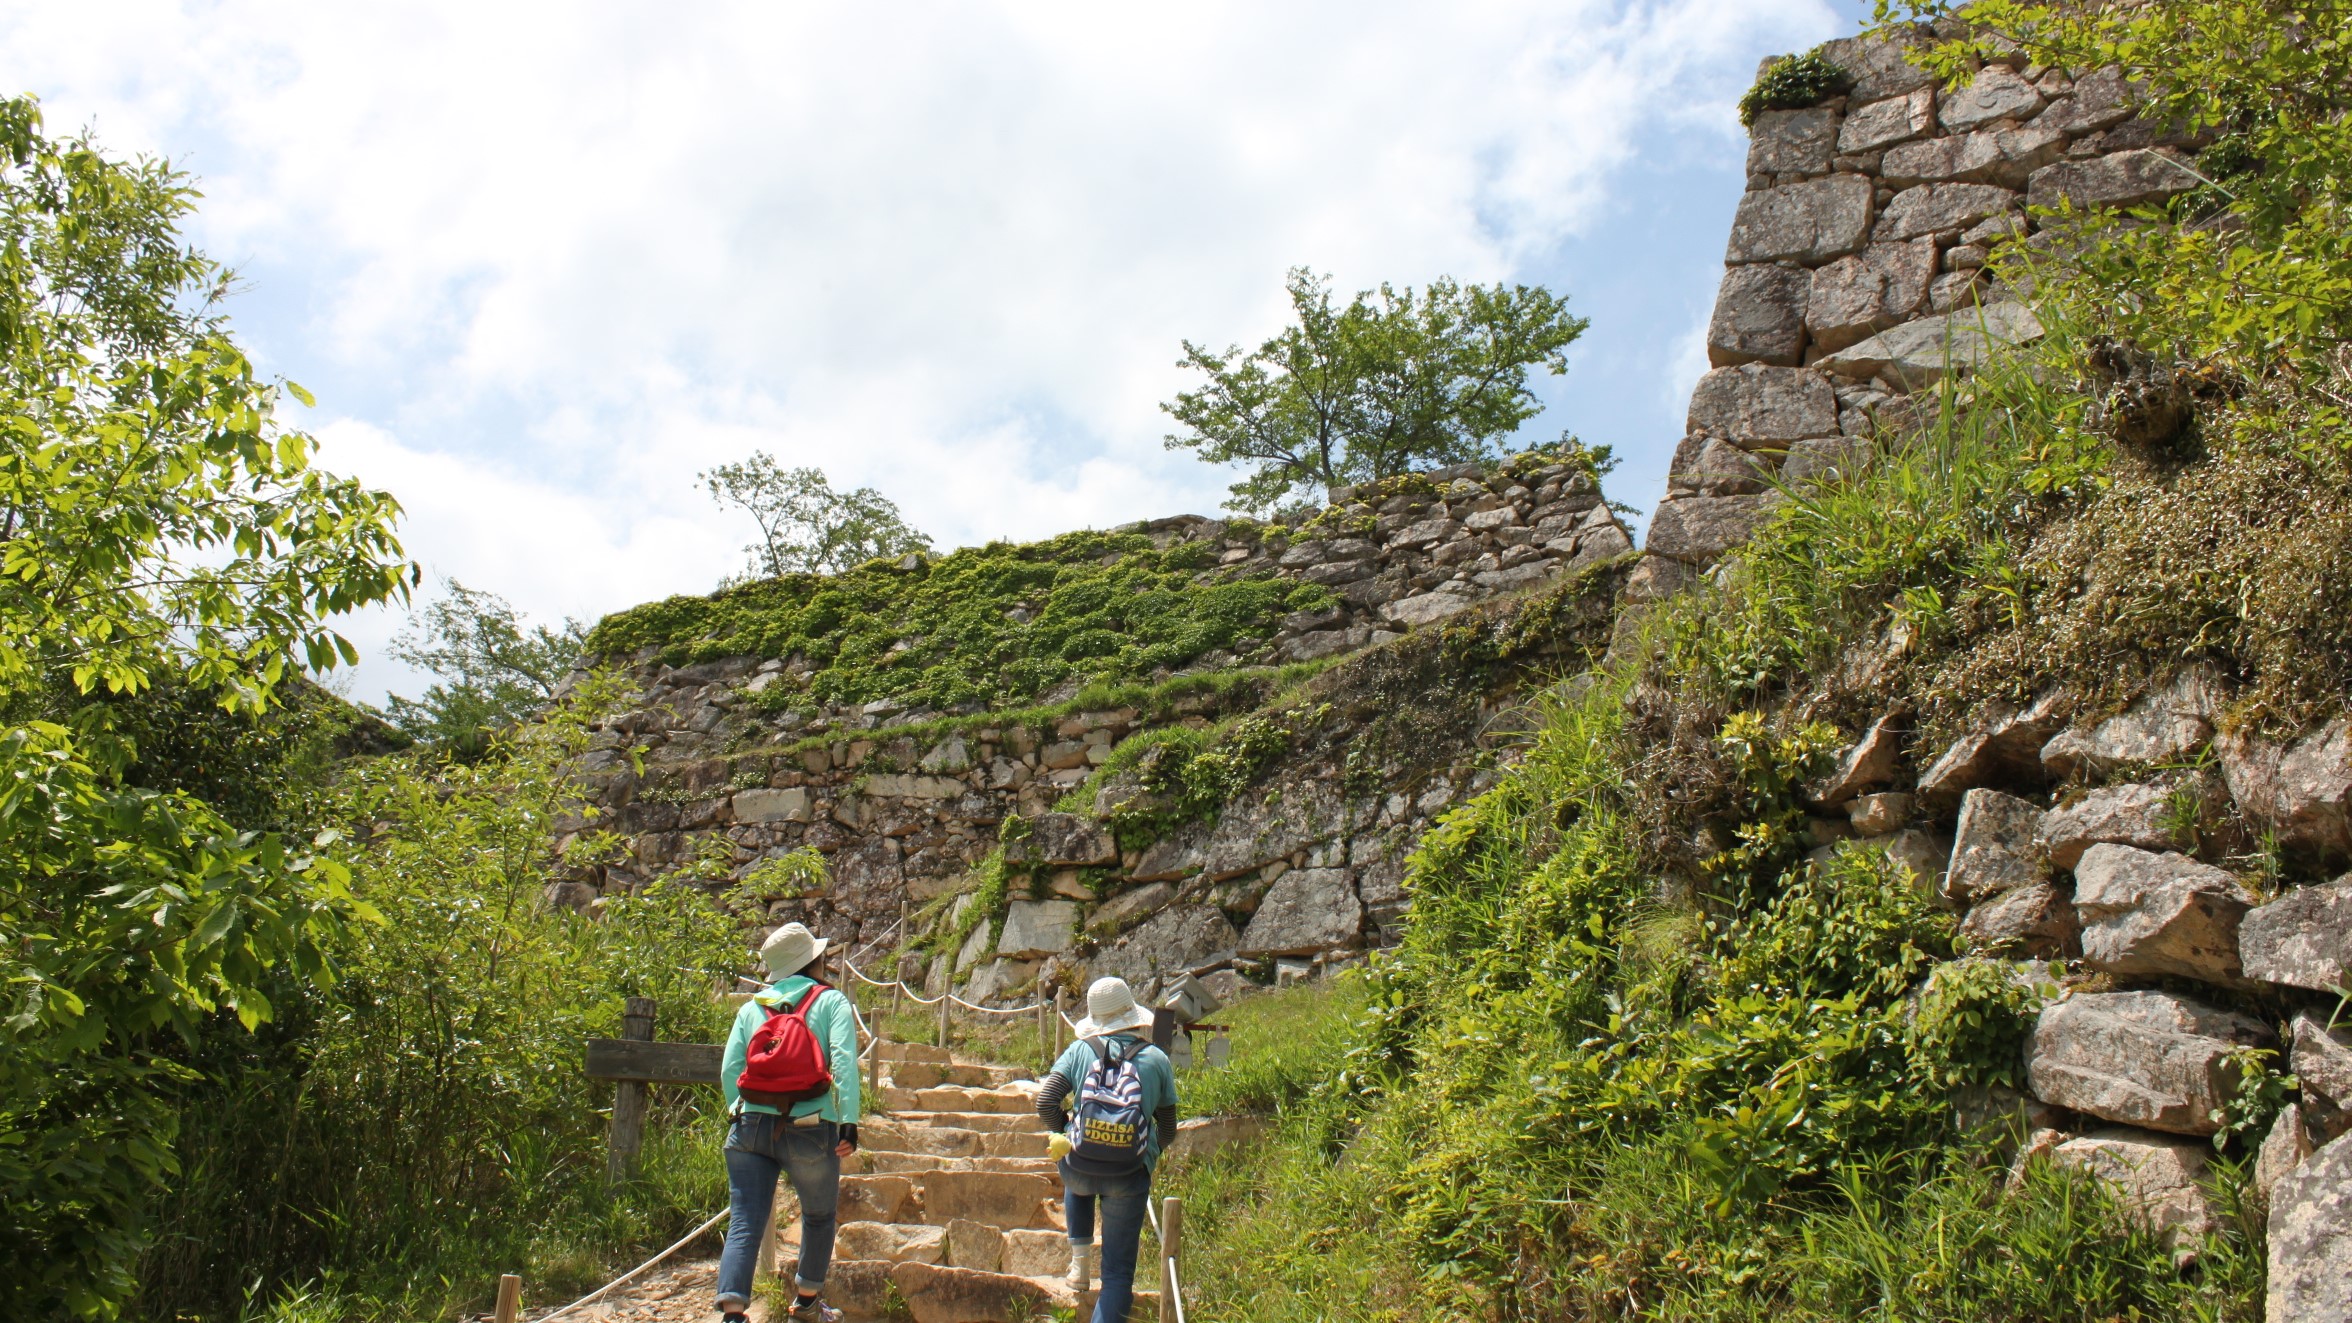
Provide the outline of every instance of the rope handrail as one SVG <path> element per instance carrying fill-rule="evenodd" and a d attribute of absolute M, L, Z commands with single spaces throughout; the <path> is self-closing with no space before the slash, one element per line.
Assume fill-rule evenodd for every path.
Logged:
<path fill-rule="evenodd" d="M 593 1302 L 651 1269 L 691 1243 L 731 1213 L 731 1209 L 721 1209 L 684 1237 L 642 1264 L 578 1300 L 542 1317 L 537 1323 L 548 1323 Z"/>

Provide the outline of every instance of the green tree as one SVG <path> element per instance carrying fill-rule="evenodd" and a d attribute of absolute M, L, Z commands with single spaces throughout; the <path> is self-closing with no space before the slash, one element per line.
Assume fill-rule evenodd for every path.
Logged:
<path fill-rule="evenodd" d="M 57 694 L 135 695 L 164 682 L 212 694 L 225 708 L 258 712 L 293 675 L 356 657 L 328 622 L 335 613 L 400 596 L 414 580 L 394 536 L 392 498 L 312 468 L 312 440 L 274 419 L 281 392 L 305 399 L 298 387 L 264 382 L 230 337 L 219 304 L 231 274 L 183 242 L 178 227 L 198 196 L 187 177 L 160 160 L 108 158 L 86 137 L 46 139 L 32 98 L 0 99 L 0 1110 L 0 1294 L 21 1318 L 110 1316 L 126 1295 L 148 1205 L 174 1172 L 175 1091 L 189 1076 L 174 1050 L 224 1011 L 251 1028 L 273 1013 L 263 986 L 274 970 L 324 978 L 319 944 L 353 911 L 342 866 L 277 836 L 247 834 L 188 793 L 133 788 L 122 775 L 138 754 L 107 703 L 58 704 Z M 62 709 L 70 722 L 33 719 Z"/>
<path fill-rule="evenodd" d="M 783 469 L 763 450 L 740 463 L 721 466 L 697 475 L 720 505 L 739 507 L 754 516 L 762 539 L 745 547 L 750 559 L 743 581 L 802 573 L 840 573 L 872 559 L 929 551 L 932 541 L 905 521 L 897 506 L 872 487 L 837 492 L 821 469 L 809 468 Z"/>
<path fill-rule="evenodd" d="M 1538 286 L 1462 286 L 1442 277 L 1420 292 L 1383 285 L 1335 307 L 1328 278 L 1297 267 L 1285 284 L 1298 321 L 1246 355 L 1237 345 L 1219 353 L 1185 340 L 1181 366 L 1206 373 L 1208 383 L 1161 406 L 1187 431 L 1167 437 L 1168 448 L 1195 450 L 1206 463 L 1249 465 L 1250 475 L 1232 486 L 1231 509 L 1259 514 L 1286 506 L 1301 488 L 1329 488 L 1394 476 L 1418 466 L 1468 462 L 1497 454 L 1496 442 L 1542 409 L 1527 383 L 1529 368 L 1540 365 L 1555 375 L 1566 371 L 1564 351 L 1589 324 L 1566 311 L 1566 299 Z"/>
<path fill-rule="evenodd" d="M 443 597 L 416 613 L 388 650 L 392 656 L 441 677 L 416 700 L 394 695 L 388 701 L 390 720 L 409 736 L 465 760 L 483 756 L 496 732 L 528 720 L 545 708 L 580 658 L 587 627 L 568 618 L 560 629 L 526 624 L 503 597 L 448 579 Z"/>

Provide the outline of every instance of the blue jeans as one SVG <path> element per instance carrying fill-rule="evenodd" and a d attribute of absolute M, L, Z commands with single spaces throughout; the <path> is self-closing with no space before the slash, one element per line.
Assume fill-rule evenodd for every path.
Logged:
<path fill-rule="evenodd" d="M 759 1239 L 771 1211 L 780 1174 L 789 1176 L 801 1207 L 800 1257 L 794 1274 L 797 1288 L 805 1294 L 820 1290 L 828 1270 L 836 1236 L 841 1161 L 834 1151 L 839 1140 L 839 1126 L 826 1120 L 792 1127 L 777 1116 L 746 1111 L 732 1122 L 724 1153 L 730 1189 L 730 1221 L 719 1270 L 717 1298 L 721 1309 L 747 1306 L 760 1248 Z"/>
<path fill-rule="evenodd" d="M 1074 1171 L 1066 1159 L 1059 1166 L 1064 1185 L 1067 1234 L 1073 1246 L 1086 1246 L 1095 1240 L 1096 1204 L 1101 1203 L 1101 1285 L 1092 1323 L 1126 1323 L 1131 1310 L 1141 1231 L 1146 1221 L 1152 1174 L 1148 1168 L 1125 1176 L 1105 1177 Z"/>

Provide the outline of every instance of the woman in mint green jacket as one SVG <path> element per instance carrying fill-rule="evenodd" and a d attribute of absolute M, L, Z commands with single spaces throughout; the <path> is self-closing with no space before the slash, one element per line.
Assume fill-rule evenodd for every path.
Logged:
<path fill-rule="evenodd" d="M 796 1301 L 785 1317 L 798 1323 L 837 1323 L 843 1315 L 820 1299 L 836 1236 L 841 1160 L 857 1150 L 860 1107 L 856 1012 L 844 995 L 828 986 L 817 992 L 803 1016 L 828 1064 L 833 1083 L 827 1094 L 785 1108 L 741 1099 L 736 1083 L 746 1067 L 750 1040 L 773 1012 L 796 1007 L 818 980 L 827 943 L 796 922 L 771 933 L 760 951 L 773 981 L 740 1008 L 724 1051 L 721 1082 L 731 1122 L 725 1153 L 731 1196 L 731 1215 L 718 1278 L 718 1305 L 727 1323 L 745 1320 L 759 1249 L 780 1174 L 790 1177 L 801 1207 L 800 1257 L 795 1270 Z"/>

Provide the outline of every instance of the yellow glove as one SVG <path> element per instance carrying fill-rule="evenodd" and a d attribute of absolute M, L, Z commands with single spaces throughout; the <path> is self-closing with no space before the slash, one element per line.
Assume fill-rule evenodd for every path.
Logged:
<path fill-rule="evenodd" d="M 1066 1133 L 1056 1132 L 1049 1137 L 1049 1155 L 1057 1161 L 1068 1156 L 1072 1148 L 1072 1144 Z"/>

